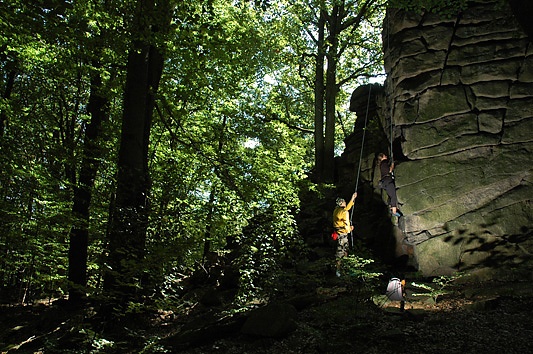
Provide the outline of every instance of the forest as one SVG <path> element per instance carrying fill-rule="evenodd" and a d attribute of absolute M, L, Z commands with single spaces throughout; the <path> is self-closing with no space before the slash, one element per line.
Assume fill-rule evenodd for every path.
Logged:
<path fill-rule="evenodd" d="M 142 329 L 130 329 L 151 315 L 172 309 L 176 315 L 192 311 L 196 295 L 189 290 L 200 283 L 226 287 L 223 310 L 236 315 L 278 296 L 291 281 L 286 272 L 307 255 L 299 214 L 304 194 L 307 202 L 331 197 L 337 188 L 333 163 L 344 148 L 344 138 L 352 132 L 358 116 L 348 110 L 349 96 L 358 85 L 383 81 L 382 26 L 389 2 L 384 0 L 187 0 L 7 0 L 0 3 L 0 162 L 2 173 L 0 180 L 0 296 L 1 306 L 21 312 L 38 304 L 60 306 L 70 325 L 68 340 L 83 348 L 60 347 L 60 341 L 38 337 L 35 352 L 156 352 L 150 341 L 121 346 L 119 338 L 140 338 Z M 377 275 L 364 267 L 374 262 L 362 245 L 358 256 L 348 265 L 357 276 L 351 286 L 368 286 Z M 410 9 L 431 8 L 441 12 L 460 10 L 466 1 L 397 1 L 392 4 Z M 24 347 L 3 339 L 0 348 L 4 352 Z M 333 254 L 323 262 L 333 264 Z"/>

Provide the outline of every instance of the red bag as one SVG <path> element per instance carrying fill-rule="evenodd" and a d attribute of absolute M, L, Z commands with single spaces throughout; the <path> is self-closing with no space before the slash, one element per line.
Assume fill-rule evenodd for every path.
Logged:
<path fill-rule="evenodd" d="M 338 233 L 335 231 L 333 231 L 332 235 L 331 233 L 331 237 L 335 242 L 338 238 Z"/>

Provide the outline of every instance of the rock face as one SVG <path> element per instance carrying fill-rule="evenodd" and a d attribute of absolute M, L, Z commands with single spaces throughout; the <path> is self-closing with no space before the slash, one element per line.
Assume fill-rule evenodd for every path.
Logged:
<path fill-rule="evenodd" d="M 522 276 L 521 271 L 530 273 L 533 248 L 533 68 L 533 43 L 523 31 L 510 9 L 498 7 L 498 2 L 479 1 L 455 18 L 441 18 L 433 14 L 418 15 L 398 10 L 389 10 L 384 25 L 383 40 L 387 78 L 380 92 L 376 90 L 374 113 L 370 121 L 380 131 L 362 155 L 361 178 L 373 187 L 373 196 L 380 196 L 380 191 L 375 189 L 377 177 L 374 155 L 379 150 L 386 152 L 392 134 L 397 191 L 404 215 L 389 234 L 389 241 L 382 239 L 379 243 L 397 256 L 409 253 L 417 267 L 426 275 L 439 275 L 465 270 L 478 274 Z M 361 138 L 356 126 L 354 134 L 346 140 L 347 149 L 338 161 L 339 176 L 349 179 L 358 168 Z M 357 112 L 358 120 L 362 120 L 364 107 L 362 90 L 355 90 L 350 108 Z M 374 237 L 368 233 L 383 234 L 383 225 L 377 232 L 375 222 L 360 220 L 361 231 L 367 239 Z"/>

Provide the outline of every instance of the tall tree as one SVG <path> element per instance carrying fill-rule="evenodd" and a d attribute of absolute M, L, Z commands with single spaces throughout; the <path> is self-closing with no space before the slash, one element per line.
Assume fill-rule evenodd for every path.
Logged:
<path fill-rule="evenodd" d="M 85 125 L 93 127 L 86 114 L 87 100 L 96 101 L 87 94 L 89 62 L 86 55 L 92 48 L 84 38 L 92 36 L 87 29 L 87 20 L 81 22 L 77 12 L 87 10 L 87 4 L 79 1 L 75 6 L 65 1 L 27 3 L 15 0 L 10 2 L 5 13 L 7 18 L 15 16 L 14 21 L 8 21 L 2 24 L 16 23 L 6 35 L 11 37 L 9 57 L 17 58 L 19 75 L 13 81 L 14 102 L 8 111 L 10 116 L 10 133 L 19 140 L 18 156 L 27 156 L 24 162 L 11 159 L 11 165 L 23 167 L 9 174 L 13 180 L 30 179 L 35 187 L 25 188 L 30 197 L 27 210 L 35 221 L 35 226 L 37 230 L 48 224 L 49 234 L 36 231 L 30 238 L 36 245 L 32 262 L 36 274 L 42 273 L 41 267 L 49 268 L 49 279 L 60 279 L 62 271 L 67 265 L 60 250 L 66 246 L 65 235 L 69 232 L 64 229 L 71 220 L 68 209 L 81 216 L 80 220 L 88 220 L 88 211 L 81 202 L 90 192 L 90 188 L 79 188 L 77 176 L 81 164 L 100 160 L 93 155 L 91 159 L 79 160 L 81 142 L 93 145 L 91 133 L 87 130 L 84 139 L 82 132 Z M 87 241 L 84 247 L 78 248 L 77 238 L 69 245 L 82 252 L 70 252 L 69 278 L 72 284 L 86 285 L 85 273 L 86 267 Z M 88 164 L 81 168 L 80 179 L 84 185 L 92 181 L 85 171 L 95 168 Z M 82 224 L 77 223 L 70 234 L 72 238 Z M 20 176 L 30 170 L 31 178 Z M 101 117 L 95 116 L 94 120 L 96 125 Z M 32 144 L 22 143 L 29 138 Z M 18 238 L 30 230 L 26 228 Z M 46 245 L 46 252 L 40 245 Z M 12 189 L 11 193 L 19 194 Z M 83 227 L 88 227 L 84 221 Z"/>
<path fill-rule="evenodd" d="M 317 49 L 315 68 L 314 95 L 314 130 L 315 152 L 315 163 L 316 179 L 319 181 L 323 181 L 326 176 L 324 176 L 325 148 L 324 143 L 324 107 L 325 87 L 324 76 L 325 54 L 325 48 L 326 44 L 325 39 L 325 33 L 326 15 L 324 11 L 320 11 L 317 26 L 318 33 L 316 45 Z"/>
<path fill-rule="evenodd" d="M 16 60 L 13 58 L 9 58 L 9 55 L 5 47 L 0 50 L 2 54 L 0 58 L 0 62 L 3 63 L 3 67 L 2 71 L 3 75 L 2 85 L 3 89 L 2 96 L 2 100 L 4 104 L 10 99 L 13 90 L 15 79 L 17 74 L 16 67 Z M 7 107 L 0 107 L 0 138 L 4 136 L 5 127 L 7 120 Z"/>
<path fill-rule="evenodd" d="M 105 277 L 104 288 L 114 295 L 120 295 L 123 300 L 132 299 L 140 278 L 145 249 L 147 225 L 149 213 L 149 194 L 150 190 L 148 164 L 148 152 L 155 99 L 163 69 L 165 40 L 169 29 L 173 7 L 171 0 L 142 0 L 137 2 L 132 22 L 132 47 L 129 52 L 127 66 L 127 74 L 124 94 L 123 113 L 120 148 L 118 158 L 118 169 L 116 199 L 112 219 L 111 231 L 109 237 L 109 269 Z"/>
<path fill-rule="evenodd" d="M 313 84 L 314 96 L 315 177 L 317 182 L 333 182 L 335 150 L 338 142 L 336 120 L 339 107 L 347 96 L 345 89 L 355 86 L 357 80 L 373 76 L 381 71 L 380 41 L 376 33 L 385 1 L 381 0 L 334 0 L 328 1 L 318 0 L 306 2 L 291 1 L 288 8 L 299 20 L 304 40 L 298 43 L 292 42 L 297 51 L 303 51 L 303 59 L 300 74 L 307 75 L 305 67 L 314 67 L 314 80 L 306 80 Z M 311 64 L 307 60 L 314 60 Z"/>
<path fill-rule="evenodd" d="M 325 122 L 324 167 L 323 175 L 326 182 L 332 182 L 334 177 L 335 133 L 335 127 L 337 107 L 337 98 L 340 87 L 348 82 L 352 81 L 363 75 L 368 76 L 372 75 L 370 63 L 374 65 L 380 62 L 371 63 L 362 61 L 363 58 L 356 58 L 345 55 L 349 46 L 358 46 L 364 49 L 364 43 L 358 43 L 354 40 L 357 31 L 363 32 L 362 24 L 365 19 L 371 18 L 378 9 L 375 5 L 379 1 L 375 0 L 356 1 L 343 0 L 332 2 L 330 10 L 326 15 L 328 33 L 327 40 L 328 46 L 326 54 L 327 60 L 325 98 Z M 345 77 L 338 78 L 339 74 L 339 67 L 343 60 L 360 60 L 359 67 L 351 71 L 345 72 Z M 347 33 L 343 39 L 343 31 Z"/>
<path fill-rule="evenodd" d="M 85 296 L 87 289 L 87 278 L 89 238 L 89 230 L 91 215 L 90 210 L 93 198 L 94 189 L 101 162 L 106 156 L 103 139 L 103 125 L 110 120 L 110 110 L 114 95 L 111 89 L 116 81 L 118 64 L 124 59 L 123 49 L 125 45 L 122 37 L 116 34 L 123 22 L 109 10 L 114 8 L 111 2 L 89 4 L 83 1 L 77 1 L 72 7 L 65 18 L 65 27 L 78 29 L 74 31 L 66 31 L 64 41 L 77 44 L 78 51 L 77 55 L 80 64 L 78 69 L 88 82 L 88 92 L 85 113 L 89 116 L 81 121 L 80 145 L 78 154 L 81 158 L 71 159 L 73 165 L 71 170 L 76 171 L 73 180 L 72 199 L 72 215 L 74 220 L 69 235 L 69 264 L 68 269 L 69 291 L 69 301 L 76 302 Z M 111 46 L 111 37 L 114 42 Z"/>
<path fill-rule="evenodd" d="M 87 278 L 87 267 L 90 209 L 92 197 L 92 192 L 102 153 L 99 143 L 103 123 L 108 119 L 109 100 L 103 93 L 102 77 L 98 70 L 100 66 L 98 62 L 94 62 L 95 71 L 92 75 L 89 101 L 87 109 L 91 119 L 85 128 L 83 154 L 79 176 L 79 180 L 74 188 L 72 209 L 74 217 L 77 219 L 69 235 L 69 271 L 68 276 L 71 286 L 69 290 L 69 301 L 76 302 L 82 298 L 86 292 Z"/>

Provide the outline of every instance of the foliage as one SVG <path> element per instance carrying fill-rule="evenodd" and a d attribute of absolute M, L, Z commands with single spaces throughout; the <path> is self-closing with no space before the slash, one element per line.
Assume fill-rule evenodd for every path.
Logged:
<path fill-rule="evenodd" d="M 368 271 L 366 267 L 375 262 L 374 259 L 370 258 L 353 255 L 350 255 L 341 259 L 341 267 L 342 273 L 355 278 L 359 280 L 366 282 L 371 282 L 375 280 L 382 275 L 380 272 L 369 270 Z"/>
<path fill-rule="evenodd" d="M 431 285 L 427 284 L 412 282 L 411 285 L 419 289 L 424 290 L 424 292 L 410 294 L 415 297 L 420 296 L 428 297 L 432 298 L 435 303 L 440 295 L 441 296 L 446 295 L 451 293 L 450 287 L 454 281 L 462 278 L 469 274 L 458 272 L 450 276 L 443 275 L 433 278 Z"/>
<path fill-rule="evenodd" d="M 6 256 L 3 271 L 3 286 L 10 287 L 13 282 L 21 281 L 31 285 L 33 295 L 19 300 L 30 301 L 45 294 L 40 290 L 50 281 L 41 278 L 41 268 L 49 269 L 48 279 L 54 279 L 53 290 L 48 293 L 55 296 L 64 294 L 68 262 L 65 258 L 70 227 L 76 222 L 71 213 L 72 194 L 82 158 L 83 129 L 88 119 L 86 108 L 89 92 L 89 75 L 96 69 L 92 65 L 95 53 L 88 50 L 104 39 L 109 44 L 109 38 L 103 37 L 112 26 L 120 26 L 120 22 L 101 15 L 98 20 L 98 28 L 87 26 L 97 16 L 103 14 L 103 9 L 93 13 L 85 2 L 77 2 L 75 6 L 57 6 L 52 9 L 43 4 L 10 2 L 1 25 L 5 26 L 3 33 L 13 33 L 9 41 L 1 42 L 3 66 L 15 73 L 13 89 L 7 101 L 9 108 L 2 112 L 8 117 L 0 144 L 3 158 L 1 163 L 6 177 L 2 182 L 2 210 L 11 215 L 4 225 L 8 232 L 4 233 Z M 97 255 L 101 253 L 101 241 L 106 229 L 100 226 L 106 218 L 106 204 L 95 203 L 92 229 L 94 242 L 89 249 L 90 259 L 90 272 L 96 268 Z M 108 180 L 98 180 L 95 199 L 107 203 L 109 193 Z M 112 49 L 120 51 L 120 42 L 116 40 L 114 48 L 109 48 L 105 55 L 99 58 L 101 63 L 114 59 Z M 31 266 L 21 264 L 20 260 L 29 258 L 15 255 L 33 253 Z M 107 65 L 99 68 L 104 76 L 110 77 L 115 70 Z M 109 85 L 107 95 L 113 100 L 114 88 Z M 106 127 L 111 136 L 114 128 L 110 125 Z"/>
<path fill-rule="evenodd" d="M 204 0 L 196 2 L 175 2 L 170 37 L 154 36 L 146 39 L 165 46 L 165 62 L 153 117 L 149 149 L 150 190 L 146 258 L 135 265 L 144 272 L 137 285 L 147 300 L 162 301 L 171 294 L 178 297 L 175 282 L 204 263 L 205 251 L 224 251 L 228 238 L 234 238 L 243 249 L 239 257 L 241 276 L 240 299 L 244 302 L 256 296 L 268 296 L 278 290 L 280 266 L 294 261 L 302 246 L 295 219 L 299 209 L 300 189 L 313 165 L 313 97 L 307 79 L 313 74 L 301 56 L 313 50 L 309 29 L 320 3 L 289 2 Z M 109 242 L 110 210 L 115 202 L 118 150 L 128 49 L 132 46 L 131 30 L 136 1 L 48 1 L 28 2 L 12 0 L 1 4 L 0 29 L 1 100 L 2 132 L 0 136 L 0 166 L 4 172 L 0 178 L 0 239 L 2 296 L 21 302 L 64 296 L 71 284 L 67 283 L 69 238 L 72 228 L 86 222 L 72 213 L 74 194 L 84 162 L 85 132 L 91 121 L 89 102 L 95 73 L 103 80 L 97 92 L 109 101 L 101 138 L 97 142 L 100 153 L 91 196 L 87 258 L 87 294 L 94 297 L 101 294 Z M 339 73 L 348 77 L 358 59 L 365 67 L 379 49 L 379 15 L 369 23 L 369 32 L 345 37 L 348 54 Z M 350 87 L 339 93 L 338 109 L 344 114 Z M 355 118 L 345 115 L 345 126 L 352 125 Z"/>
<path fill-rule="evenodd" d="M 342 151 L 342 144 L 354 123 L 356 116 L 348 113 L 346 106 L 349 96 L 355 87 L 382 72 L 381 40 L 379 31 L 384 11 L 384 1 L 360 1 L 344 0 L 342 1 L 299 1 L 281 2 L 281 7 L 286 10 L 288 23 L 297 23 L 296 32 L 288 36 L 285 52 L 294 63 L 293 68 L 288 68 L 291 80 L 287 82 L 292 91 L 301 96 L 300 101 L 308 105 L 313 114 L 312 124 L 314 131 L 315 160 L 314 179 L 320 182 L 333 182 L 334 156 Z M 289 28 L 294 31 L 295 26 Z"/>
<path fill-rule="evenodd" d="M 419 12 L 427 11 L 444 15 L 448 15 L 451 16 L 463 10 L 467 7 L 468 1 L 464 0 L 397 0 L 391 0 L 389 4 L 393 7 L 401 8 L 405 10 Z"/>
<path fill-rule="evenodd" d="M 448 17 L 456 16 L 459 13 L 467 8 L 469 4 L 469 0 L 389 0 L 390 7 L 397 8 L 409 11 L 413 11 L 418 13 L 429 12 Z M 493 0 L 499 6 L 503 6 L 508 0 Z"/>
<path fill-rule="evenodd" d="M 244 304 L 255 299 L 266 299 L 275 294 L 278 288 L 280 272 L 285 268 L 290 266 L 297 258 L 303 248 L 294 227 L 294 219 L 289 206 L 285 210 L 273 208 L 266 212 L 256 216 L 248 227 L 243 230 L 243 236 L 239 241 L 241 252 L 238 262 L 240 273 L 240 287 L 238 297 L 238 303 Z"/>

